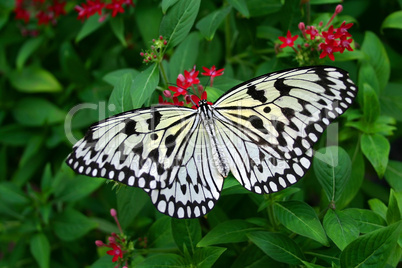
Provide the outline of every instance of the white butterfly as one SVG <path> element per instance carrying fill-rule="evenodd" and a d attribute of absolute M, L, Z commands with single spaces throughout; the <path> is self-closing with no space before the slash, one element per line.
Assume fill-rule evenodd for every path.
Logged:
<path fill-rule="evenodd" d="M 162 213 L 179 218 L 193 218 L 203 216 L 211 210 L 219 198 L 225 178 L 230 171 L 240 184 L 250 191 L 259 194 L 276 192 L 292 185 L 302 178 L 311 164 L 312 148 L 330 122 L 345 111 L 352 103 L 357 93 L 357 88 L 343 69 L 326 66 L 317 66 L 292 69 L 264 75 L 245 82 L 233 88 L 219 98 L 213 105 L 200 101 L 197 109 L 175 106 L 158 106 L 125 112 L 92 125 L 83 139 L 76 143 L 66 161 L 69 166 L 78 173 L 94 177 L 102 177 L 140 188 L 147 192 L 157 209 Z"/>

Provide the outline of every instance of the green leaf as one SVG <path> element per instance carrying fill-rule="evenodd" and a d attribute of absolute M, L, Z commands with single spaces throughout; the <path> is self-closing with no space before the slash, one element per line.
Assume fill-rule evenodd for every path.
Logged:
<path fill-rule="evenodd" d="M 73 209 L 69 209 L 56 216 L 52 225 L 54 230 L 56 234 L 61 240 L 66 241 L 72 241 L 77 239 L 83 236 L 98 225 L 96 223 L 81 213 Z"/>
<path fill-rule="evenodd" d="M 200 0 L 179 0 L 179 2 L 175 4 L 163 18 L 160 27 L 160 35 L 166 38 L 168 42 L 168 46 L 174 47 L 180 43 L 185 39 L 192 27 L 197 16 L 199 10 L 200 4 Z"/>
<path fill-rule="evenodd" d="M 124 33 L 124 23 L 123 18 L 122 16 L 118 16 L 109 21 L 113 32 L 115 35 L 119 40 L 124 47 L 127 47 L 127 44 Z"/>
<path fill-rule="evenodd" d="M 393 189 L 398 192 L 402 192 L 402 162 L 390 160 L 387 166 L 387 168 L 384 176 L 386 180 Z"/>
<path fill-rule="evenodd" d="M 159 8 L 155 8 L 155 3 L 150 1 L 145 1 L 135 7 L 135 14 L 134 16 L 136 24 L 136 28 L 138 29 L 143 41 L 146 43 L 144 44 L 150 43 L 152 39 L 157 38 L 159 34 L 159 30 L 161 26 L 162 14 Z M 166 38 L 169 36 L 164 36 L 162 37 Z"/>
<path fill-rule="evenodd" d="M 325 193 L 327 197 L 330 202 L 334 202 L 338 201 L 342 194 L 344 189 L 348 182 L 351 174 L 351 160 L 349 156 L 343 148 L 336 146 L 332 146 L 330 147 L 322 148 L 317 152 L 321 153 L 320 158 L 314 157 L 313 163 L 314 165 L 314 172 L 319 182 L 323 188 Z"/>
<path fill-rule="evenodd" d="M 149 201 L 149 197 L 147 193 L 145 193 L 142 189 L 133 187 L 123 187 L 118 191 L 117 196 L 117 210 L 119 213 L 118 217 L 122 227 L 126 228 L 130 227 L 140 212 Z"/>
<path fill-rule="evenodd" d="M 169 7 L 173 6 L 178 0 L 162 0 L 161 7 L 162 5 L 162 11 L 165 15 Z"/>
<path fill-rule="evenodd" d="M 398 193 L 396 192 L 392 189 L 390 189 L 390 194 L 387 212 L 386 214 L 386 218 L 388 225 L 397 222 L 402 219 L 401 218 L 401 213 L 402 207 L 400 207 L 402 200 L 402 193 Z"/>
<path fill-rule="evenodd" d="M 274 13 L 278 11 L 283 7 L 284 1 L 280 0 L 247 0 L 247 5 L 250 15 L 250 17 L 254 17 L 263 16 L 269 14 Z"/>
<path fill-rule="evenodd" d="M 381 110 L 382 113 L 386 115 L 394 117 L 397 121 L 402 121 L 402 113 L 399 111 L 402 111 L 402 92 L 400 89 L 402 85 L 401 83 L 390 83 L 392 82 L 388 83 L 385 89 L 380 96 Z"/>
<path fill-rule="evenodd" d="M 341 267 L 384 267 L 393 249 L 397 243 L 397 241 L 401 234 L 402 224 L 399 222 L 389 226 L 367 234 L 360 237 L 351 243 L 345 248 L 340 257 L 341 261 Z"/>
<path fill-rule="evenodd" d="M 149 247 L 154 248 L 169 248 L 176 247 L 176 245 L 172 235 L 171 221 L 171 217 L 166 216 L 162 216 L 162 217 L 155 221 L 149 229 L 148 234 L 148 239 Z"/>
<path fill-rule="evenodd" d="M 381 41 L 374 33 L 367 31 L 365 34 L 364 40 L 361 49 L 367 56 L 367 60 L 373 67 L 375 71 L 379 84 L 381 92 L 384 89 L 388 82 L 390 75 L 390 63 L 385 49 Z"/>
<path fill-rule="evenodd" d="M 324 230 L 313 208 L 303 202 L 299 201 L 286 201 L 284 202 L 276 202 L 274 205 L 274 213 L 280 223 L 284 225 L 288 229 L 296 233 L 314 240 L 322 244 L 322 245 L 329 246 L 328 240 Z"/>
<path fill-rule="evenodd" d="M 133 80 L 140 72 L 134 69 L 126 68 L 127 69 L 122 69 L 116 70 L 106 74 L 102 79 L 114 87 L 117 86 L 120 81 L 123 77 L 123 76 L 127 74 L 132 76 Z"/>
<path fill-rule="evenodd" d="M 35 157 L 37 153 L 39 153 L 42 147 L 45 137 L 46 136 L 33 136 L 29 141 L 20 160 L 19 165 L 20 167 L 25 165 L 33 158 L 31 157 Z"/>
<path fill-rule="evenodd" d="M 36 261 L 38 263 L 39 267 L 44 268 L 50 267 L 50 244 L 47 238 L 43 233 L 40 233 L 33 236 L 30 241 L 30 250 Z"/>
<path fill-rule="evenodd" d="M 10 205 L 27 205 L 31 203 L 30 199 L 27 197 L 25 193 L 21 190 L 14 184 L 10 182 L 0 182 L 0 198 L 1 202 Z"/>
<path fill-rule="evenodd" d="M 218 10 L 217 10 L 211 13 L 197 22 L 196 27 L 207 40 L 212 40 L 214 36 L 216 31 L 225 18 L 229 13 L 231 9 L 231 6 L 229 6 Z"/>
<path fill-rule="evenodd" d="M 257 27 L 257 33 L 256 33 L 258 38 L 267 39 L 273 41 L 275 41 L 279 38 L 277 37 L 282 35 L 282 31 L 278 29 L 271 26 L 263 25 Z M 264 71 L 263 73 L 265 74 L 266 72 Z"/>
<path fill-rule="evenodd" d="M 87 36 L 89 35 L 98 29 L 105 24 L 105 23 L 108 19 L 109 16 L 108 16 L 101 22 L 99 22 L 99 21 L 101 17 L 100 15 L 96 13 L 88 18 L 84 23 L 84 24 L 77 35 L 75 41 L 77 43 Z"/>
<path fill-rule="evenodd" d="M 369 123 L 373 123 L 377 120 L 380 115 L 380 106 L 377 94 L 374 90 L 369 84 L 365 83 L 363 85 L 363 104 L 364 102 L 363 108 L 363 112 L 365 121 Z"/>
<path fill-rule="evenodd" d="M 71 43 L 66 41 L 62 43 L 59 53 L 60 57 L 60 62 L 62 69 L 63 73 L 72 81 L 79 84 L 87 84 L 91 82 L 91 77 L 85 65 L 71 44 Z"/>
<path fill-rule="evenodd" d="M 343 213 L 347 215 L 353 219 L 358 225 L 358 227 L 360 231 L 360 233 L 368 233 L 384 227 L 386 224 L 385 220 L 379 215 L 373 211 L 366 209 L 350 208 L 343 211 Z"/>
<path fill-rule="evenodd" d="M 386 206 L 382 201 L 376 198 L 368 200 L 368 202 L 370 209 L 377 213 L 379 215 L 385 220 L 386 220 L 386 216 L 388 208 Z"/>
<path fill-rule="evenodd" d="M 23 125 L 30 126 L 42 126 L 48 124 L 53 124 L 63 122 L 65 117 L 65 112 L 60 109 L 56 106 L 45 99 L 31 97 L 22 99 L 18 102 L 14 108 L 13 113 L 14 117 L 17 121 Z"/>
<path fill-rule="evenodd" d="M 204 248 L 196 248 L 195 254 L 194 255 L 193 260 L 196 265 L 197 268 L 208 268 L 213 267 L 213 265 L 218 259 L 226 250 L 226 248 L 216 247 L 208 247 Z"/>
<path fill-rule="evenodd" d="M 114 88 L 110 96 L 109 101 L 109 109 L 111 109 L 111 105 L 114 105 L 114 109 L 112 115 L 113 115 L 126 111 L 131 110 L 133 109 L 131 96 L 130 92 L 131 88 L 133 85 L 133 77 L 128 73 L 126 73 L 120 80 Z"/>
<path fill-rule="evenodd" d="M 374 68 L 370 63 L 366 61 L 362 61 L 359 68 L 358 79 L 358 83 L 359 89 L 362 89 L 364 84 L 368 84 L 377 94 L 377 96 L 380 96 L 380 88 L 379 84 Z M 359 90 L 358 95 L 359 103 L 364 105 L 363 98 L 364 93 Z"/>
<path fill-rule="evenodd" d="M 402 11 L 397 11 L 392 13 L 386 17 L 382 24 L 381 29 L 382 30 L 385 28 L 391 28 L 398 29 L 402 29 Z"/>
<path fill-rule="evenodd" d="M 16 66 L 19 71 L 23 68 L 26 61 L 40 46 L 44 40 L 43 36 L 39 36 L 39 37 L 28 39 L 21 47 L 16 58 Z"/>
<path fill-rule="evenodd" d="M 159 254 L 153 255 L 147 258 L 142 262 L 137 264 L 136 267 L 141 268 L 163 268 L 184 267 L 182 268 L 188 267 L 185 262 L 184 258 L 175 254 L 165 253 L 163 254 Z"/>
<path fill-rule="evenodd" d="M 300 265 L 304 257 L 302 252 L 299 246 L 292 240 L 286 236 L 282 234 L 278 233 L 272 233 L 264 231 L 253 232 L 247 235 L 251 241 L 256 245 L 266 254 L 273 259 L 277 261 L 293 265 Z"/>
<path fill-rule="evenodd" d="M 255 225 L 248 222 L 244 220 L 231 220 L 220 223 L 216 226 L 205 235 L 202 239 L 197 245 L 199 247 L 204 247 L 212 245 L 228 243 L 236 243 L 244 241 L 247 241 L 247 233 L 260 229 L 255 226 Z"/>
<path fill-rule="evenodd" d="M 390 144 L 388 140 L 384 136 L 377 134 L 363 134 L 361 138 L 361 148 L 363 153 L 367 158 L 373 166 L 376 171 L 378 176 L 382 178 L 384 174 L 387 167 L 389 154 L 390 150 Z"/>
<path fill-rule="evenodd" d="M 199 46 L 199 35 L 195 32 L 188 35 L 186 39 L 176 48 L 170 60 L 170 66 L 169 70 L 170 76 L 170 80 L 176 82 L 177 76 L 185 70 L 191 69 L 195 65 L 198 54 Z M 209 94 L 209 88 L 208 91 Z"/>
<path fill-rule="evenodd" d="M 280 263 L 274 260 L 268 256 L 254 244 L 250 243 L 237 257 L 231 266 L 231 268 L 245 268 L 243 267 L 252 268 L 262 268 L 267 267 L 267 263 L 271 264 L 270 265 L 269 267 L 280 267 Z"/>
<path fill-rule="evenodd" d="M 26 145 L 29 141 L 35 134 L 36 133 L 29 132 L 27 128 L 22 126 L 19 124 L 14 124 L 10 125 L 6 125 L 1 127 L 0 130 L 0 143 L 6 145 L 17 146 L 21 146 Z"/>
<path fill-rule="evenodd" d="M 357 223 L 348 215 L 340 211 L 329 209 L 326 214 L 324 218 L 323 224 L 326 232 L 329 238 L 336 244 L 338 248 L 342 250 L 351 242 L 356 239 L 359 235 L 359 229 Z"/>
<path fill-rule="evenodd" d="M 189 250 L 191 255 L 194 255 L 196 246 L 201 239 L 202 235 L 201 234 L 201 227 L 198 219 L 180 219 L 172 218 L 172 221 L 171 225 L 173 237 L 179 249 L 184 253 L 186 249 Z"/>
<path fill-rule="evenodd" d="M 54 178 L 52 186 L 53 192 L 57 201 L 68 201 L 70 202 L 79 200 L 89 195 L 102 185 L 106 181 L 101 178 L 94 178 L 82 175 L 77 175 L 64 163 L 61 168 Z"/>
<path fill-rule="evenodd" d="M 245 0 L 228 0 L 229 4 L 230 4 L 245 17 L 248 18 L 250 17 L 250 13 L 248 9 L 247 4 Z"/>
<path fill-rule="evenodd" d="M 62 89 L 62 87 L 56 78 L 49 72 L 43 69 L 36 67 L 26 67 L 19 71 L 13 71 L 10 75 L 10 81 L 13 87 L 22 92 L 32 93 L 51 92 L 60 92 Z"/>
<path fill-rule="evenodd" d="M 157 64 L 155 64 L 150 66 L 144 71 L 135 77 L 131 91 L 131 97 L 134 108 L 140 108 L 150 97 L 159 83 L 159 69 Z"/>
<path fill-rule="evenodd" d="M 364 180 L 365 168 L 365 164 L 363 155 L 360 149 L 360 145 L 357 141 L 354 147 L 349 147 L 349 153 L 352 157 L 352 167 L 351 174 L 350 178 L 345 187 L 339 200 L 337 201 L 336 206 L 337 209 L 341 209 L 347 206 L 353 200 L 360 190 L 362 184 Z"/>

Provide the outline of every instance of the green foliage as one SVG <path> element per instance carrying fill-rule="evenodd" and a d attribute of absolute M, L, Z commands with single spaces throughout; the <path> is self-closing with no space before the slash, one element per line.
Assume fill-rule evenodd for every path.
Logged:
<path fill-rule="evenodd" d="M 298 66 L 291 50 L 278 53 L 279 36 L 284 36 L 288 30 L 301 36 L 297 29 L 299 22 L 327 22 L 339 0 L 311 0 L 308 5 L 289 0 L 229 0 L 225 1 L 195 0 L 134 1 L 136 6 L 115 17 L 94 15 L 82 22 L 77 20 L 76 1 L 67 1 L 67 15 L 59 17 L 56 25 L 40 26 L 38 36 L 23 36 L 20 31 L 36 25 L 15 20 L 15 0 L 0 0 L 0 267 L 113 267 L 117 265 L 107 253 L 110 247 L 96 247 L 95 240 L 106 241 L 112 232 L 121 233 L 108 211 L 116 207 L 122 229 L 127 238 L 129 251 L 124 253 L 131 267 L 398 267 L 402 254 L 401 242 L 402 222 L 402 166 L 400 150 L 402 113 L 401 72 L 402 52 L 400 46 L 402 1 L 392 1 L 372 7 L 365 1 L 343 1 L 343 11 L 332 22 L 337 27 L 345 20 L 355 24 L 349 31 L 352 35 L 354 50 L 337 55 L 334 62 L 327 60 L 326 64 L 344 68 L 359 87 L 356 103 L 334 123 L 337 127 L 327 130 L 316 145 L 312 169 L 298 184 L 280 192 L 262 196 L 248 192 L 230 175 L 226 179 L 221 198 L 214 209 L 204 218 L 180 221 L 158 213 L 152 204 L 149 195 L 141 189 L 106 184 L 104 179 L 77 175 L 63 163 L 73 143 L 80 139 L 91 124 L 108 116 L 136 108 L 152 106 L 169 86 L 175 84 L 178 74 L 195 66 L 202 72 L 201 66 L 225 68 L 224 75 L 215 78 L 213 86 L 207 88 L 209 101 L 214 101 L 225 92 L 242 81 L 265 73 Z M 161 52 L 161 61 L 144 65 L 140 56 L 160 34 L 167 40 L 167 45 Z"/>

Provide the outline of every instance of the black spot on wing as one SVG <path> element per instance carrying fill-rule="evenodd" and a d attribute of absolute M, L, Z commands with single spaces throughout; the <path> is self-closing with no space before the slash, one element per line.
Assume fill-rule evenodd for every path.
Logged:
<path fill-rule="evenodd" d="M 251 85 L 247 87 L 247 94 L 255 100 L 257 100 L 261 102 L 261 103 L 265 103 L 267 100 L 267 98 L 266 98 L 263 90 L 256 90 L 256 86 L 255 85 Z"/>
<path fill-rule="evenodd" d="M 132 135 L 136 133 L 135 129 L 136 127 L 136 121 L 130 119 L 126 119 L 124 122 L 125 124 L 125 128 L 124 126 L 123 133 L 124 133 L 128 135 Z"/>
<path fill-rule="evenodd" d="M 281 96 L 288 96 L 291 89 L 292 91 L 293 87 L 290 86 L 285 84 L 285 82 L 284 84 L 285 78 L 280 78 L 275 81 L 274 86 L 280 93 Z"/>
<path fill-rule="evenodd" d="M 257 116 L 253 115 L 249 117 L 248 120 L 254 128 L 255 128 L 260 131 L 264 134 L 268 134 L 269 133 L 267 129 L 264 126 L 263 120 Z"/>
<path fill-rule="evenodd" d="M 146 120 L 146 122 L 148 125 L 148 130 L 153 131 L 159 124 L 162 116 L 160 112 L 154 109 L 151 109 L 151 116 L 150 118 Z"/>

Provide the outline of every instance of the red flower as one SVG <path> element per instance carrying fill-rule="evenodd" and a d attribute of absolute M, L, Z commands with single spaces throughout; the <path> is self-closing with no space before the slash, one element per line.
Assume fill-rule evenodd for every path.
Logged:
<path fill-rule="evenodd" d="M 337 34 L 341 35 L 342 36 L 346 36 L 348 37 L 352 35 L 349 32 L 348 34 L 348 29 L 352 27 L 353 25 L 353 23 L 349 23 L 345 25 L 346 22 L 344 21 L 339 28 L 336 29 Z"/>
<path fill-rule="evenodd" d="M 322 54 L 321 52 L 320 57 L 321 59 L 327 56 L 333 61 L 334 61 L 334 57 L 333 53 L 341 51 L 340 50 L 340 49 L 335 41 L 333 41 L 329 43 L 321 43 L 319 46 L 320 49 L 322 49 Z"/>
<path fill-rule="evenodd" d="M 306 33 L 310 35 L 310 39 L 312 40 L 316 39 L 314 38 L 319 35 L 319 33 L 317 29 L 315 28 L 317 27 L 311 26 L 307 26 L 307 28 Z"/>
<path fill-rule="evenodd" d="M 117 245 L 113 243 L 112 244 L 111 242 L 110 247 L 112 247 L 112 250 L 107 251 L 107 254 L 113 256 L 112 262 L 116 262 L 118 259 L 119 258 L 123 258 L 123 253 L 120 247 Z"/>
<path fill-rule="evenodd" d="M 217 71 L 215 66 L 212 66 L 211 69 L 205 68 L 207 67 L 201 67 L 203 68 L 205 72 L 203 73 L 202 74 L 202 75 L 207 76 L 211 76 L 211 78 L 218 76 L 224 75 L 223 74 L 224 69 L 223 68 L 218 70 Z"/>
<path fill-rule="evenodd" d="M 124 13 L 124 10 L 122 6 L 125 2 L 125 0 L 112 0 L 112 3 L 106 5 L 106 9 L 110 9 L 113 10 L 112 15 L 112 17 L 114 17 L 119 13 Z"/>
<path fill-rule="evenodd" d="M 197 104 L 197 105 L 194 105 L 190 108 L 196 109 L 198 108 L 198 104 L 201 100 L 207 100 L 207 93 L 205 90 L 201 95 L 201 99 L 197 96 L 196 95 L 192 95 L 191 98 L 193 103 Z M 214 103 L 210 102 L 206 102 L 211 105 Z"/>
<path fill-rule="evenodd" d="M 45 24 L 43 25 L 47 25 L 53 18 L 53 15 L 50 13 L 46 13 L 42 11 L 40 11 L 36 16 L 38 20 L 38 25 Z"/>
<path fill-rule="evenodd" d="M 180 95 L 186 95 L 187 93 L 187 88 L 191 86 L 191 84 L 186 78 L 186 77 L 181 74 L 179 74 L 177 79 L 176 82 L 177 86 L 169 86 L 169 89 L 174 92 L 175 92 L 174 97 L 176 97 Z M 186 70 L 185 73 L 187 72 L 187 74 L 189 77 L 189 74 Z"/>
<path fill-rule="evenodd" d="M 77 19 L 82 20 L 86 18 L 84 17 L 89 17 L 89 15 L 87 13 L 87 8 L 86 4 L 83 3 L 82 6 L 77 5 L 73 8 L 78 12 L 78 15 Z"/>
<path fill-rule="evenodd" d="M 352 38 L 349 39 L 348 40 L 346 35 L 340 37 L 339 49 L 340 53 L 343 53 L 346 48 L 349 51 L 353 51 L 353 50 L 350 46 L 350 45 L 353 40 Z"/>
<path fill-rule="evenodd" d="M 28 23 L 30 19 L 30 13 L 26 10 L 22 8 L 18 7 L 13 11 L 17 14 L 16 15 L 15 19 L 19 19 L 25 21 L 23 22 Z"/>
<path fill-rule="evenodd" d="M 197 77 L 199 73 L 199 71 L 195 71 L 195 65 L 194 67 L 189 73 L 186 69 L 184 72 L 184 76 L 187 83 L 189 83 L 189 85 L 195 84 L 199 84 L 200 82 L 198 78 Z"/>
<path fill-rule="evenodd" d="M 164 100 L 162 96 L 159 96 L 159 104 L 166 105 L 172 105 L 183 106 L 184 104 L 184 102 L 182 101 L 179 102 L 177 97 L 173 97 L 173 103 L 171 102 L 166 101 L 168 100 Z"/>
<path fill-rule="evenodd" d="M 322 35 L 325 39 L 327 43 L 328 43 L 340 37 L 342 35 L 337 34 L 334 30 L 332 25 L 331 25 L 328 30 L 329 31 L 324 31 L 323 30 Z"/>
<path fill-rule="evenodd" d="M 64 9 L 66 2 L 58 2 L 58 0 L 53 0 L 53 5 L 49 6 L 49 11 L 51 11 L 55 13 L 55 17 L 57 17 L 61 15 L 66 15 L 66 11 Z"/>
<path fill-rule="evenodd" d="M 283 44 L 281 44 L 280 48 L 281 48 L 288 47 L 286 46 L 292 47 L 294 46 L 294 42 L 298 37 L 298 35 L 293 36 L 292 38 L 291 33 L 288 29 L 287 36 L 285 37 L 278 37 L 281 42 L 283 42 Z"/>
<path fill-rule="evenodd" d="M 96 13 L 98 13 L 100 16 L 102 13 L 102 9 L 104 8 L 105 4 L 99 0 L 91 1 L 92 0 L 87 0 L 88 6 L 88 12 L 87 17 L 94 15 Z"/>

